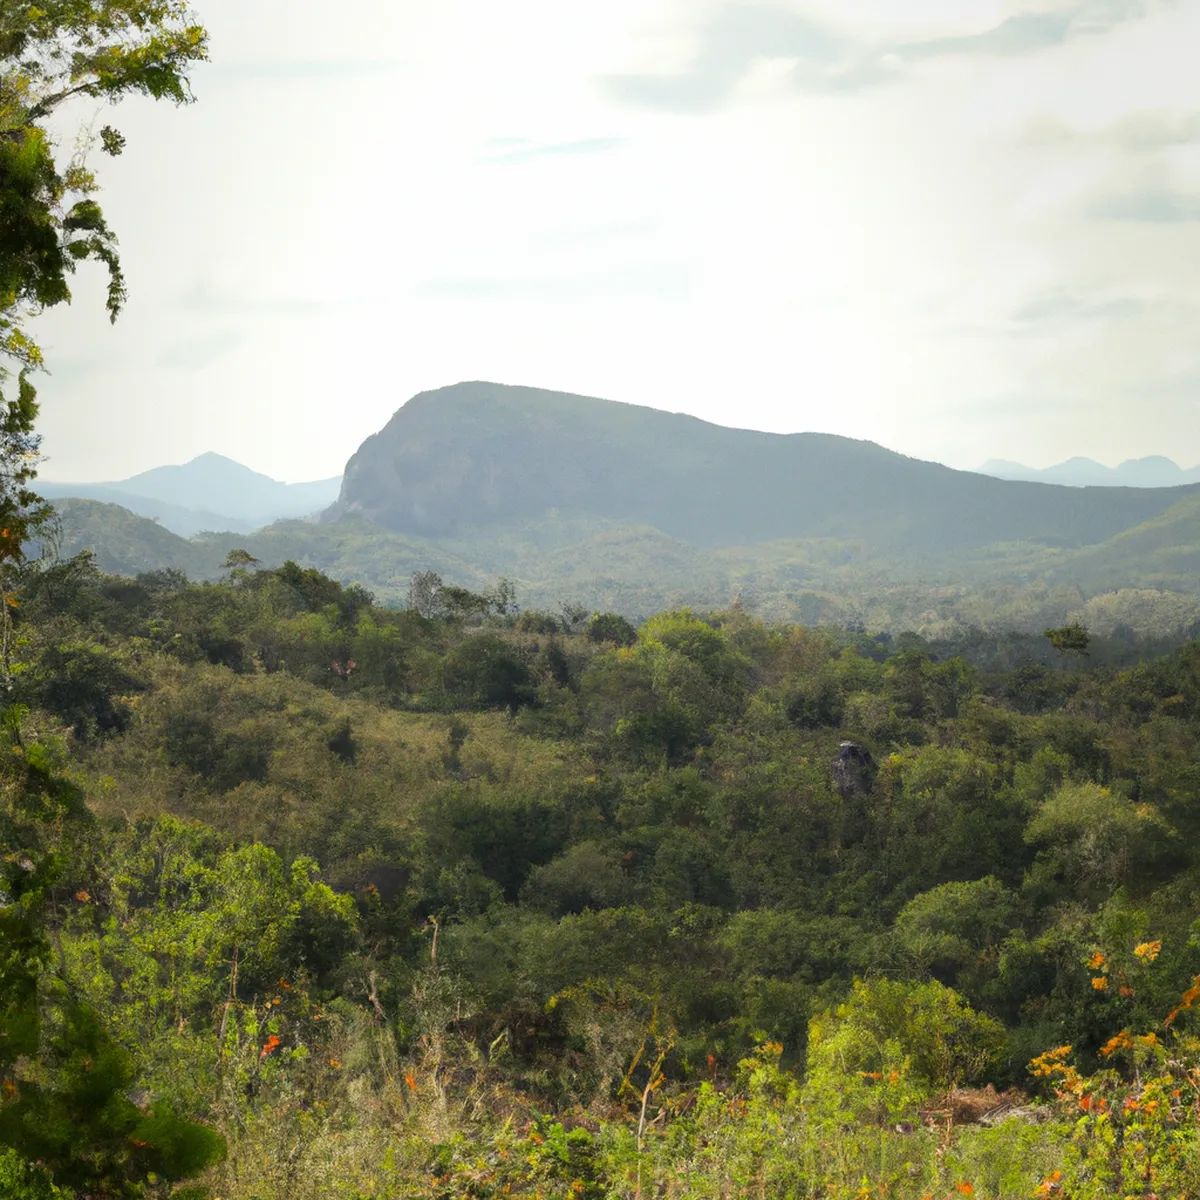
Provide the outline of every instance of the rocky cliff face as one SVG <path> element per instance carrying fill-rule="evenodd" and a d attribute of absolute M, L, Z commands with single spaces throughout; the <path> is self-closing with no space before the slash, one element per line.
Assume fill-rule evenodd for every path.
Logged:
<path fill-rule="evenodd" d="M 347 464 L 338 508 L 359 511 L 386 528 L 429 535 L 447 534 L 462 526 L 541 516 L 549 508 L 591 508 L 610 483 L 604 433 L 591 418 L 591 407 L 605 402 L 532 389 L 484 383 L 465 383 L 416 396 L 400 409 L 380 432 L 368 438 Z"/>
<path fill-rule="evenodd" d="M 682 414 L 537 389 L 474 381 L 419 394 L 401 408 L 381 431 L 366 440 L 347 465 L 339 500 L 329 515 L 355 510 L 393 531 L 443 537 L 465 528 L 540 519 L 553 509 L 651 527 L 695 545 L 747 544 L 786 538 L 829 537 L 859 540 L 865 547 L 917 553 L 961 549 L 1016 539 L 1041 540 L 1064 546 L 1091 544 L 1155 516 L 1179 498 L 1179 490 L 1077 489 L 1004 481 L 904 457 L 869 442 L 821 434 L 778 435 L 719 427 Z"/>

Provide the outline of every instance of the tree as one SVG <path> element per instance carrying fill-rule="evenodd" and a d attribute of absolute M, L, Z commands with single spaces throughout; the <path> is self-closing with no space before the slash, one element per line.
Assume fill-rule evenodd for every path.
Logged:
<path fill-rule="evenodd" d="M 93 139 L 88 135 L 68 162 L 59 162 L 46 120 L 73 97 L 86 97 L 114 103 L 133 93 L 186 104 L 192 98 L 186 74 L 192 63 L 206 59 L 207 35 L 183 0 L 44 0 L 39 4 L 5 4 L 0 10 L 0 390 L 15 366 L 18 376 L 15 397 L 0 396 L 0 563 L 21 561 L 25 540 L 44 524 L 50 513 L 29 487 L 38 467 L 40 439 L 34 431 L 38 408 L 29 373 L 43 367 L 43 354 L 27 330 L 28 319 L 45 309 L 71 300 L 68 279 L 81 261 L 99 260 L 108 270 L 107 310 L 114 321 L 126 297 L 125 280 L 112 231 L 94 197 L 99 185 L 84 161 Z M 117 130 L 106 124 L 98 135 L 103 152 L 121 154 L 125 142 Z"/>
<path fill-rule="evenodd" d="M 1061 654 L 1072 653 L 1087 655 L 1090 641 L 1090 633 L 1078 620 L 1061 627 L 1046 629 L 1043 634 L 1050 642 L 1051 646 Z"/>
<path fill-rule="evenodd" d="M 483 633 L 467 639 L 448 654 L 444 661 L 444 682 L 447 693 L 456 702 L 472 708 L 504 707 L 514 709 L 533 700 L 534 691 L 529 670 L 509 644 L 494 635 Z"/>
<path fill-rule="evenodd" d="M 0 1185 L 8 1185 L 0 1194 L 48 1200 L 60 1195 L 42 1174 L 7 1152 L 13 1150 L 46 1168 L 54 1184 L 82 1190 L 83 1194 L 133 1198 L 143 1195 L 142 1181 L 152 1174 L 172 1181 L 194 1175 L 225 1155 L 225 1142 L 213 1129 L 181 1119 L 164 1103 L 143 1110 L 127 1095 L 138 1078 L 134 1058 L 54 967 L 46 921 L 49 893 L 63 881 L 71 839 L 90 827 L 91 819 L 78 789 L 58 773 L 52 747 L 22 739 L 23 709 L 13 705 L 0 714 L 0 843 L 7 851 L 0 863 L 0 1094 Z"/>
<path fill-rule="evenodd" d="M 443 584 L 441 576 L 435 571 L 415 572 L 410 581 L 408 596 L 408 607 L 424 618 L 430 618 L 441 615 Z"/>
<path fill-rule="evenodd" d="M 231 571 L 235 576 L 242 575 L 250 568 L 260 565 L 259 560 L 243 548 L 236 548 L 229 551 L 222 565 L 222 569 Z"/>
<path fill-rule="evenodd" d="M 613 642 L 620 646 L 632 646 L 637 640 L 637 631 L 620 613 L 594 613 L 587 627 L 587 637 L 594 642 Z"/>
<path fill-rule="evenodd" d="M 900 1057 L 909 1060 L 916 1081 L 930 1090 L 940 1091 L 976 1080 L 998 1061 L 1004 1042 L 1004 1029 L 996 1020 L 971 1008 L 958 993 L 935 981 L 917 984 L 879 978 L 867 981 L 856 980 L 846 1002 L 812 1019 L 809 1032 L 808 1062 L 810 1079 L 819 1072 L 848 1075 L 885 1069 L 890 1057 L 885 1047 L 894 1042 Z"/>

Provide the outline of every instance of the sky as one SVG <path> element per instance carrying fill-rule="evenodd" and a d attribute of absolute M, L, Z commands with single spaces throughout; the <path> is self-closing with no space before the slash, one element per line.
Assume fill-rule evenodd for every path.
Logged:
<path fill-rule="evenodd" d="M 1151 453 L 1200 464 L 1200 71 L 1200 0 L 604 0 L 362 0 L 338 10 L 309 0 L 194 0 L 211 37 L 211 62 L 194 72 L 195 104 L 182 109 L 132 100 L 113 113 L 83 106 L 69 120 L 116 124 L 129 143 L 121 159 L 98 158 L 103 204 L 120 239 L 131 299 L 114 327 L 103 312 L 100 270 L 81 271 L 72 304 L 38 318 L 51 374 L 40 381 L 47 480 L 111 480 L 213 449 L 288 482 L 337 475 L 360 442 L 415 393 L 472 378 L 535 386 L 654 406 L 741 428 L 840 433 L 967 469 L 997 457 L 1041 467 L 1080 454 L 1111 464 Z"/>

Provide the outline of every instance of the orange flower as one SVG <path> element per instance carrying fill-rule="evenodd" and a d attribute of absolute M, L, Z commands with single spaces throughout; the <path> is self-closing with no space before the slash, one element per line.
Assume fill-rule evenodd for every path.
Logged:
<path fill-rule="evenodd" d="M 81 889 L 75 893 L 74 899 L 80 902 L 87 902 L 91 899 L 89 893 L 85 890 Z"/>
<path fill-rule="evenodd" d="M 1134 954 L 1139 958 L 1147 962 L 1153 962 L 1160 954 L 1162 948 L 1162 944 L 1161 940 L 1153 940 L 1138 945 L 1134 950 Z"/>
<path fill-rule="evenodd" d="M 1070 1045 L 1064 1045 L 1046 1052 L 1032 1060 L 1028 1068 L 1035 1076 L 1048 1077 L 1056 1071 L 1063 1071 L 1071 1069 L 1064 1065 L 1064 1061 L 1074 1048 Z"/>
<path fill-rule="evenodd" d="M 339 1069 L 344 1065 L 341 1061 L 335 1058 L 330 1058 L 328 1061 L 330 1068 Z"/>
<path fill-rule="evenodd" d="M 1092 1097 L 1085 1095 L 1080 1098 L 1078 1103 L 1081 1110 L 1085 1112 L 1089 1112 L 1092 1106 Z"/>
<path fill-rule="evenodd" d="M 1104 964 L 1106 960 L 1104 954 L 1097 950 L 1088 960 L 1086 965 L 1093 970 L 1101 968 Z"/>
<path fill-rule="evenodd" d="M 275 1051 L 282 1042 L 278 1035 L 272 1034 L 264 1045 L 260 1054 L 260 1058 L 264 1058 Z"/>
<path fill-rule="evenodd" d="M 1106 976 L 1100 976 L 1092 979 L 1091 984 L 1094 990 L 1101 992 L 1106 990 L 1108 985 L 1108 980 Z"/>
<path fill-rule="evenodd" d="M 410 1090 L 415 1090 L 417 1086 L 414 1076 L 410 1073 L 406 1073 L 404 1077 L 406 1083 Z"/>
<path fill-rule="evenodd" d="M 1043 1181 L 1037 1190 L 1037 1194 L 1041 1196 L 1049 1196 L 1058 1192 L 1060 1182 L 1063 1177 L 1063 1172 L 1056 1169 L 1044 1177 Z"/>
<path fill-rule="evenodd" d="M 966 1196 L 974 1196 L 974 1189 L 972 1184 L 968 1182 L 959 1182 L 955 1184 L 955 1190 L 960 1194 Z"/>
<path fill-rule="evenodd" d="M 1110 1039 L 1099 1051 L 1099 1055 L 1106 1058 L 1121 1050 L 1131 1048 L 1133 1043 L 1128 1030 L 1123 1030 Z"/>

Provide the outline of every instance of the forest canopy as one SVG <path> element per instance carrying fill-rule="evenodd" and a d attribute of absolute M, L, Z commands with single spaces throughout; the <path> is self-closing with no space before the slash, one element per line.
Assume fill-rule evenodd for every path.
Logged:
<path fill-rule="evenodd" d="M 177 572 L 105 577 L 85 557 L 25 569 L 5 747 L 5 922 L 21 919 L 33 967 L 4 967 L 4 996 L 38 999 L 38 1047 L 1 1060 L 0 1140 L 26 1187 L 162 1189 L 175 1177 L 224 1197 L 359 1195 L 729 1195 L 859 1196 L 863 1179 L 893 1195 L 1031 1196 L 1048 1182 L 1096 1198 L 1151 1181 L 1161 1195 L 1191 1195 L 1196 1182 L 1194 1005 L 1200 996 L 1196 744 L 1200 691 L 1198 643 L 1172 650 L 1092 636 L 1086 656 L 980 640 L 952 645 L 761 623 L 741 612 L 665 611 L 637 628 L 607 613 L 523 611 L 506 589 L 502 608 L 417 587 L 430 612 L 378 608 L 370 595 L 293 564 L 266 570 L 240 556 L 222 583 L 193 585 Z M 111 1062 L 112 1121 L 69 1140 L 30 1141 L 31 1115 L 73 1112 L 82 1044 Z M 4 1009 L 10 1046 L 22 1004 Z"/>

